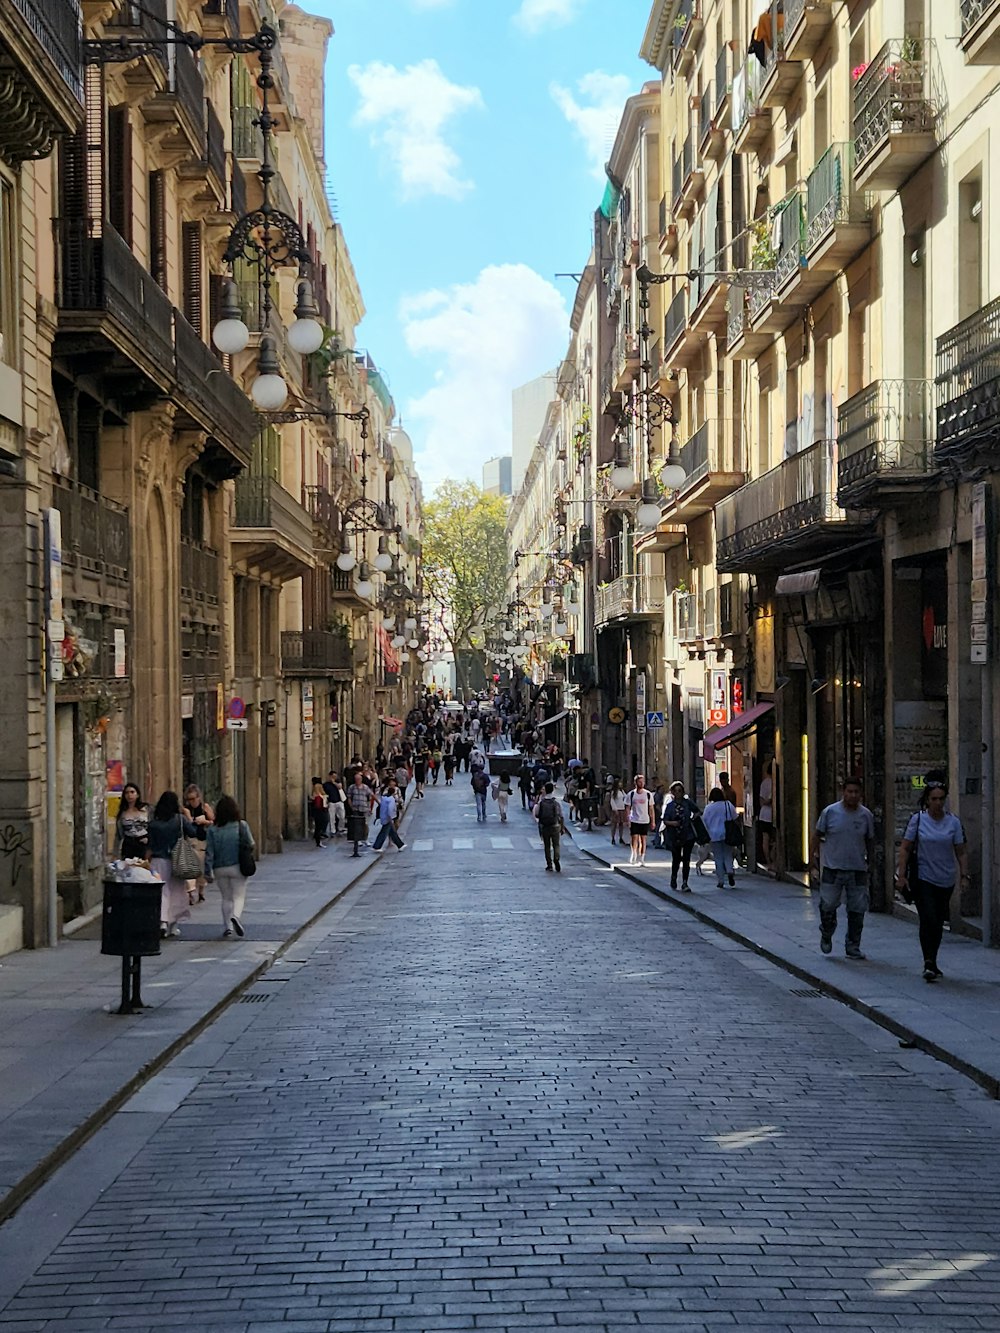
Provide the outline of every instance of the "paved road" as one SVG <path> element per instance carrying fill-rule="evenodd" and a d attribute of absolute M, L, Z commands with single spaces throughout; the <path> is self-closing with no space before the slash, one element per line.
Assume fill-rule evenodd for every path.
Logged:
<path fill-rule="evenodd" d="M 477 826 L 470 791 L 460 776 L 454 789 L 435 788 L 412 810 L 406 852 L 387 851 L 381 866 L 299 941 L 291 956 L 149 1084 L 0 1233 L 0 1333 L 213 1328 L 239 1333 L 440 1329 L 769 1330 L 1000 1329 L 1000 1108 L 967 1082 L 830 1001 L 808 993 L 765 961 L 568 850 L 562 876 L 548 875 L 526 815 Z"/>

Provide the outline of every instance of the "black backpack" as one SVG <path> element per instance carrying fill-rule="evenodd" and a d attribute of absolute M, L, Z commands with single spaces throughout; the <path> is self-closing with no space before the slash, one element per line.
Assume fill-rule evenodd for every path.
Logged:
<path fill-rule="evenodd" d="M 560 823 L 561 813 L 557 800 L 551 796 L 545 796 L 538 803 L 538 824 L 543 827 L 554 827 Z"/>

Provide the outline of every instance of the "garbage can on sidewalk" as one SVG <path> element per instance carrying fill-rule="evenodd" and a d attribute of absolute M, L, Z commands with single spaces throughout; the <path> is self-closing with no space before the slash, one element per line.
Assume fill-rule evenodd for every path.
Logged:
<path fill-rule="evenodd" d="M 122 998 L 118 1014 L 134 1014 L 143 1008 L 140 991 L 141 979 L 141 957 L 160 955 L 160 923 L 162 882 L 135 883 L 104 879 L 101 953 L 122 957 Z"/>

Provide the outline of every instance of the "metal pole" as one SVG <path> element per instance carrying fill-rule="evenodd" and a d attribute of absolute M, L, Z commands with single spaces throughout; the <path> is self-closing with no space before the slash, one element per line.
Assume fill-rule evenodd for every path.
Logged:
<path fill-rule="evenodd" d="M 992 662 L 984 666 L 981 675 L 981 720 L 983 753 L 982 758 L 981 801 L 981 913 L 983 945 L 989 948 L 992 942 L 993 841 L 994 811 L 993 678 Z"/>
<path fill-rule="evenodd" d="M 61 531 L 61 514 L 56 508 L 43 510 L 43 580 L 44 594 L 46 797 L 46 824 L 47 942 L 49 947 L 56 947 L 59 939 L 57 869 L 57 764 L 56 741 L 56 683 L 63 678 L 61 647 L 64 634 L 62 588 Z"/>
<path fill-rule="evenodd" d="M 46 866 L 48 913 L 48 946 L 55 948 L 59 941 L 57 869 L 57 766 L 56 743 L 56 687 L 50 673 L 47 669 L 45 718 L 46 750 Z M 48 652 L 52 653 L 52 644 L 48 643 Z"/>

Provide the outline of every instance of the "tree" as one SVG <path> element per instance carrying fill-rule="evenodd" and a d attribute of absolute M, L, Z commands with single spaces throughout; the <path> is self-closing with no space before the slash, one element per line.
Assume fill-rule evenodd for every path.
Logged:
<path fill-rule="evenodd" d="M 459 689 L 469 689 L 468 660 L 477 661 L 485 675 L 486 659 L 483 640 L 471 633 L 475 625 L 489 626 L 506 611 L 508 567 L 506 532 L 507 505 L 503 497 L 486 495 L 474 482 L 445 481 L 424 508 L 423 568 L 425 588 L 440 612 L 442 626 L 454 653 Z"/>

